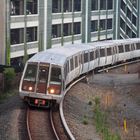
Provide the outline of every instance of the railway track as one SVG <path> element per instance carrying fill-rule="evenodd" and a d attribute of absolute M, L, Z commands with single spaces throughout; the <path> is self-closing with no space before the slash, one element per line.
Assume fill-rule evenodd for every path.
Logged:
<path fill-rule="evenodd" d="M 67 135 L 64 131 L 64 129 L 61 123 L 61 121 L 58 109 L 53 110 L 51 109 L 33 108 L 28 108 L 27 113 L 27 126 L 29 138 L 31 140 L 68 140 Z"/>

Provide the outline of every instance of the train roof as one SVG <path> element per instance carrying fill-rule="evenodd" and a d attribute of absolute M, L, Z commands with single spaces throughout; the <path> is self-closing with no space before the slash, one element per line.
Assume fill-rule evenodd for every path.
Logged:
<path fill-rule="evenodd" d="M 44 50 L 46 51 L 39 52 L 29 59 L 28 62 L 37 62 L 52 63 L 62 65 L 64 65 L 67 59 L 72 56 L 78 53 L 83 52 L 88 50 L 92 50 L 103 47 L 113 46 L 126 44 L 130 44 L 134 42 L 140 42 L 140 38 L 137 38 L 133 39 L 127 39 L 113 40 L 101 41 L 88 43 L 78 44 L 72 44 L 59 47 L 55 47 L 50 49 Z"/>

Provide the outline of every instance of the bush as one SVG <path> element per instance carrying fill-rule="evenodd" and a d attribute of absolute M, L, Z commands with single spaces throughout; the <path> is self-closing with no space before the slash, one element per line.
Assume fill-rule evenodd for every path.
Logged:
<path fill-rule="evenodd" d="M 92 105 L 92 101 L 88 101 L 90 102 L 87 104 Z"/>
<path fill-rule="evenodd" d="M 3 75 L 6 80 L 6 84 L 5 82 L 7 89 L 11 87 L 11 84 L 15 77 L 15 72 L 14 68 L 5 68 L 4 72 L 3 70 Z"/>
<path fill-rule="evenodd" d="M 88 121 L 86 120 L 85 120 L 82 122 L 86 125 L 88 125 Z"/>
<path fill-rule="evenodd" d="M 97 106 L 100 102 L 100 98 L 96 97 L 95 98 L 95 103 Z"/>

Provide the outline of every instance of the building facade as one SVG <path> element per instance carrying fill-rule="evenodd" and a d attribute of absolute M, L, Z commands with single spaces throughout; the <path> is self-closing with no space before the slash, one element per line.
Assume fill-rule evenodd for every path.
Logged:
<path fill-rule="evenodd" d="M 1 13 L 0 20 L 1 20 L 0 27 L 1 32 L 0 33 L 0 64 L 7 64 L 7 58 L 10 53 L 11 65 L 19 65 L 22 61 L 26 51 L 29 57 L 41 50 L 43 50 L 58 46 L 75 43 L 84 43 L 96 41 L 101 40 L 107 40 L 125 38 L 134 38 L 140 36 L 139 26 L 140 26 L 139 12 L 140 4 L 140 0 L 1 0 L 0 2 L 1 10 L 0 8 Z"/>

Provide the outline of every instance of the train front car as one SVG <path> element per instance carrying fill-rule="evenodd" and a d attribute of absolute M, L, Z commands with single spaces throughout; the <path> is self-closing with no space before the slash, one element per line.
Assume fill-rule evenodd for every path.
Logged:
<path fill-rule="evenodd" d="M 59 104 L 61 102 L 62 96 L 62 83 L 61 68 L 60 66 L 52 65 L 48 63 L 42 63 L 28 62 L 23 73 L 23 75 L 21 79 L 19 91 L 19 95 L 21 99 L 26 101 L 30 104 L 28 105 L 34 106 L 47 107 L 47 108 L 53 105 Z"/>

